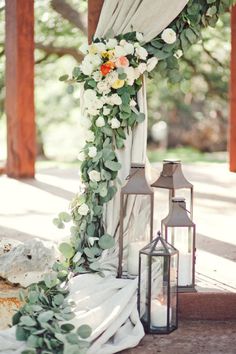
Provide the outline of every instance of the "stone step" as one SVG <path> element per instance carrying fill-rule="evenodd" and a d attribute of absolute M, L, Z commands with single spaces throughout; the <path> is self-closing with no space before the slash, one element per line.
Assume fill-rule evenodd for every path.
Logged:
<path fill-rule="evenodd" d="M 6 329 L 12 323 L 11 319 L 15 312 L 15 310 L 21 306 L 21 302 L 19 299 L 19 293 L 20 287 L 11 285 L 9 284 L 5 281 L 0 279 L 0 330 L 2 329 Z"/>
<path fill-rule="evenodd" d="M 179 293 L 179 315 L 180 319 L 195 320 L 212 320 L 219 321 L 232 320 L 236 320 L 236 293 L 225 293 L 219 292 L 215 293 L 206 292 L 198 292 L 194 293 Z"/>

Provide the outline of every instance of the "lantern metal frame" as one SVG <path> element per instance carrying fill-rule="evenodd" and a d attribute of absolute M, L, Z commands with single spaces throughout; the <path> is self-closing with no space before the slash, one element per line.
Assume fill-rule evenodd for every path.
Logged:
<path fill-rule="evenodd" d="M 145 195 L 150 196 L 150 243 L 153 237 L 153 226 L 154 204 L 154 193 L 152 189 L 148 183 L 146 179 L 145 172 L 145 164 L 139 163 L 131 163 L 131 167 L 130 172 L 127 178 L 127 183 L 121 188 L 120 195 L 120 214 L 119 237 L 119 246 L 118 265 L 117 278 L 122 278 L 123 270 L 123 243 L 124 223 L 124 219 L 129 195 Z M 125 202 L 124 200 L 126 195 L 127 197 Z"/>
<path fill-rule="evenodd" d="M 172 332 L 178 328 L 178 273 L 179 255 L 179 251 L 173 246 L 163 239 L 159 231 L 157 238 L 140 250 L 139 255 L 139 270 L 138 285 L 137 302 L 139 315 L 144 328 L 146 334 L 168 334 Z M 151 309 L 152 277 L 152 269 L 151 265 L 152 257 L 166 257 L 168 260 L 168 275 L 167 298 L 167 319 L 166 330 L 159 330 L 151 328 Z M 171 327 L 170 326 L 170 279 L 171 261 L 171 257 L 176 256 L 177 255 L 176 285 L 176 325 Z M 140 307 L 141 299 L 141 277 L 142 265 L 141 256 L 145 254 L 148 258 L 148 278 L 147 297 L 148 301 L 147 308 L 147 321 L 142 320 L 141 315 L 141 305 Z M 166 253 L 155 251 L 156 246 L 160 241 Z M 169 247 L 172 251 L 170 253 Z"/>
<path fill-rule="evenodd" d="M 194 197 L 193 184 L 188 181 L 184 175 L 182 169 L 182 165 L 180 160 L 163 160 L 163 168 L 160 175 L 156 181 L 151 185 L 152 187 L 157 188 L 165 189 L 169 190 L 169 206 L 171 205 L 172 197 L 173 199 L 176 195 L 176 190 L 181 189 L 189 189 L 190 191 L 190 210 L 191 220 L 193 217 L 193 201 Z"/>
<path fill-rule="evenodd" d="M 192 237 L 192 247 L 191 251 L 192 257 L 192 281 L 191 285 L 185 286 L 178 286 L 178 292 L 196 292 L 195 283 L 195 275 L 196 253 L 196 226 L 194 222 L 188 217 L 188 211 L 186 208 L 185 198 L 179 197 L 175 197 L 171 199 L 172 205 L 170 209 L 169 213 L 166 218 L 161 221 L 161 231 L 164 236 L 166 242 L 168 242 L 168 234 L 167 230 L 171 228 L 188 228 L 188 243 L 190 243 L 190 238 Z M 180 206 L 186 213 L 172 213 L 174 210 L 174 203 L 183 204 Z M 172 243 L 174 248 L 175 244 L 172 234 L 171 239 L 171 245 Z M 179 252 L 179 260 L 181 256 L 181 252 Z M 191 234 L 191 228 L 192 230 L 192 235 Z"/>

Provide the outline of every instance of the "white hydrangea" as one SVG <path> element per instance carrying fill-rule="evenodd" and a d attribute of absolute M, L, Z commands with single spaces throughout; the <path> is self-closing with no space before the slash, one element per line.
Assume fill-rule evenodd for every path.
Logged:
<path fill-rule="evenodd" d="M 99 117 L 98 117 L 95 123 L 97 127 L 101 127 L 105 126 L 105 121 L 103 117 L 101 116 Z"/>
<path fill-rule="evenodd" d="M 171 44 L 175 43 L 177 38 L 176 33 L 173 29 L 169 28 L 167 28 L 162 32 L 161 37 L 165 43 L 170 44 Z"/>
<path fill-rule="evenodd" d="M 116 47 L 118 43 L 116 39 L 114 38 L 112 38 L 108 40 L 106 44 L 107 49 L 112 49 Z"/>
<path fill-rule="evenodd" d="M 119 120 L 116 118 L 112 118 L 109 123 L 110 123 L 112 129 L 118 129 L 119 128 L 121 124 Z"/>
<path fill-rule="evenodd" d="M 93 142 L 95 140 L 95 136 L 93 132 L 94 131 L 88 130 L 85 134 L 85 138 L 86 142 Z"/>
<path fill-rule="evenodd" d="M 158 59 L 155 57 L 151 57 L 153 58 L 148 59 L 147 64 L 147 71 L 150 72 L 154 69 L 158 62 Z"/>
<path fill-rule="evenodd" d="M 140 46 L 136 48 L 135 52 L 139 59 L 143 60 L 147 60 L 146 59 L 148 55 L 148 53 L 146 49 Z"/>
<path fill-rule="evenodd" d="M 87 204 L 85 203 L 83 203 L 83 205 L 82 203 L 78 209 L 78 212 L 79 214 L 84 216 L 88 214 L 89 210 L 89 208 Z"/>
<path fill-rule="evenodd" d="M 90 147 L 89 146 L 88 155 L 89 157 L 94 158 L 97 154 L 97 148 L 94 146 Z"/>
<path fill-rule="evenodd" d="M 99 81 L 97 85 L 97 89 L 99 93 L 104 94 L 108 94 L 111 90 L 109 82 L 106 80 L 101 80 L 103 81 Z"/>
<path fill-rule="evenodd" d="M 100 172 L 96 171 L 97 170 L 93 170 L 88 173 L 89 177 L 92 182 L 99 182 L 101 180 L 101 176 Z"/>
<path fill-rule="evenodd" d="M 97 99 L 96 93 L 97 92 L 91 89 L 88 89 L 84 91 L 84 97 L 83 95 L 85 105 L 88 106 L 90 105 L 90 103 Z"/>

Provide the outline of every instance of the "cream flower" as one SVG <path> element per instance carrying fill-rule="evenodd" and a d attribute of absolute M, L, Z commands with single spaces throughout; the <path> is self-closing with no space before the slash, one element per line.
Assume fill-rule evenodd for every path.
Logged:
<path fill-rule="evenodd" d="M 103 81 L 99 81 L 97 85 L 97 89 L 99 93 L 103 94 L 107 94 L 111 91 L 109 82 L 105 80 L 101 80 Z"/>
<path fill-rule="evenodd" d="M 133 44 L 129 43 L 126 43 L 124 46 L 125 52 L 126 50 L 126 55 L 133 55 L 134 53 L 134 48 Z"/>
<path fill-rule="evenodd" d="M 82 162 L 85 160 L 85 153 L 82 151 L 80 151 L 77 157 L 78 160 Z"/>
<path fill-rule="evenodd" d="M 109 115 L 111 110 L 109 108 L 105 107 L 103 109 L 103 115 L 105 116 Z"/>
<path fill-rule="evenodd" d="M 118 43 L 116 39 L 114 38 L 112 38 L 108 40 L 106 44 L 106 46 L 108 49 L 112 49 L 116 47 Z"/>
<path fill-rule="evenodd" d="M 92 182 L 99 182 L 101 180 L 101 176 L 100 172 L 96 171 L 97 170 L 93 170 L 88 173 L 89 177 Z"/>
<path fill-rule="evenodd" d="M 101 80 L 102 76 L 101 72 L 99 71 L 95 71 L 92 76 L 95 81 L 98 82 Z"/>
<path fill-rule="evenodd" d="M 105 121 L 103 117 L 101 116 L 99 117 L 98 117 L 95 123 L 97 127 L 101 127 L 105 126 Z"/>
<path fill-rule="evenodd" d="M 136 37 L 139 42 L 143 42 L 144 41 L 144 37 L 142 33 L 140 32 L 136 32 Z"/>
<path fill-rule="evenodd" d="M 120 46 L 116 46 L 114 52 L 116 57 L 126 56 L 124 55 L 126 55 L 126 51 L 125 51 L 124 47 Z"/>
<path fill-rule="evenodd" d="M 89 210 L 89 208 L 87 204 L 85 203 L 83 203 L 83 205 L 82 203 L 78 209 L 78 212 L 79 214 L 84 216 L 88 214 Z"/>
<path fill-rule="evenodd" d="M 122 101 L 119 95 L 118 94 L 114 94 L 108 97 L 109 101 L 109 104 L 114 105 L 121 105 L 122 103 Z"/>
<path fill-rule="evenodd" d="M 147 67 L 145 63 L 140 63 L 137 68 L 137 70 L 138 70 L 140 74 L 142 74 L 146 71 Z"/>
<path fill-rule="evenodd" d="M 112 129 L 118 129 L 119 128 L 121 124 L 119 120 L 116 118 L 112 118 L 110 122 L 109 122 L 111 126 Z"/>
<path fill-rule="evenodd" d="M 92 64 L 89 61 L 83 60 L 81 64 L 80 68 L 83 74 L 89 76 L 91 75 L 94 69 Z"/>
<path fill-rule="evenodd" d="M 84 54 L 87 54 L 89 47 L 90 46 L 86 43 L 84 43 L 80 46 L 79 50 Z"/>
<path fill-rule="evenodd" d="M 166 28 L 162 33 L 161 37 L 165 43 L 170 44 L 171 44 L 175 43 L 177 38 L 176 33 L 173 29 L 169 28 Z"/>
<path fill-rule="evenodd" d="M 146 60 L 146 59 L 148 55 L 148 53 L 146 49 L 140 46 L 136 48 L 135 52 L 139 59 L 140 58 L 142 60 Z"/>
<path fill-rule="evenodd" d="M 153 58 L 148 59 L 147 64 L 147 71 L 150 72 L 154 69 L 158 62 L 158 59 L 155 57 L 151 57 Z"/>
<path fill-rule="evenodd" d="M 94 146 L 90 147 L 89 146 L 88 155 L 89 157 L 94 158 L 97 154 L 97 148 Z"/>
<path fill-rule="evenodd" d="M 124 72 L 127 76 L 126 80 L 127 84 L 132 86 L 136 78 L 135 69 L 132 67 L 127 67 L 129 68 L 125 68 L 124 71 Z"/>
<path fill-rule="evenodd" d="M 84 116 L 81 117 L 79 122 L 81 126 L 88 129 L 90 128 L 92 124 L 91 120 Z"/>
<path fill-rule="evenodd" d="M 95 140 L 95 136 L 93 132 L 90 130 L 88 130 L 85 135 L 85 140 L 88 142 L 93 142 Z"/>

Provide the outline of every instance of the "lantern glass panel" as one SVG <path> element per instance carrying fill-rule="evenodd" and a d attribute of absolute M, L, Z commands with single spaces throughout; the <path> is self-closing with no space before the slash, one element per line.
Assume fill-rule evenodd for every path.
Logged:
<path fill-rule="evenodd" d="M 183 287 L 189 287 L 193 286 L 194 281 L 193 276 L 193 263 L 194 255 L 193 238 L 194 240 L 193 234 L 194 230 L 193 227 L 167 227 L 166 232 L 166 240 L 179 250 L 179 263 L 178 282 L 178 286 Z"/>
<path fill-rule="evenodd" d="M 177 327 L 177 301 L 178 281 L 178 255 L 176 254 L 171 257 L 170 274 L 170 304 L 171 312 L 170 325 L 172 328 Z"/>

